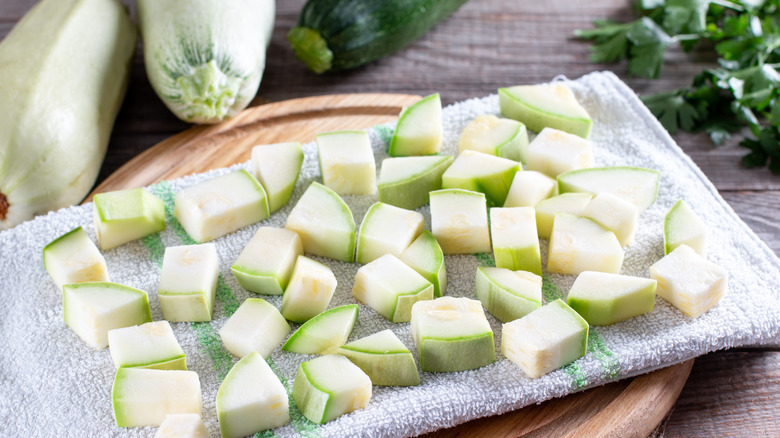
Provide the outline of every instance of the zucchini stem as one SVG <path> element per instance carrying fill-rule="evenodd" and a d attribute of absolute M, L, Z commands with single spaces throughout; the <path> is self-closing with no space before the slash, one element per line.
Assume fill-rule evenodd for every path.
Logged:
<path fill-rule="evenodd" d="M 318 74 L 328 71 L 332 68 L 333 55 L 332 51 L 328 48 L 327 43 L 321 35 L 319 31 L 304 27 L 295 26 L 291 29 L 287 36 L 291 44 L 296 57 L 307 65 L 309 69 Z"/>
<path fill-rule="evenodd" d="M 6 195 L 1 192 L 0 193 L 0 220 L 5 220 L 8 212 L 9 206 L 8 200 L 6 196 Z"/>
<path fill-rule="evenodd" d="M 176 79 L 176 84 L 181 92 L 181 101 L 190 119 L 220 120 L 224 118 L 237 98 L 241 84 L 241 79 L 225 75 L 220 69 L 215 60 L 211 59 L 208 63 L 197 66 L 191 74 L 181 76 Z"/>

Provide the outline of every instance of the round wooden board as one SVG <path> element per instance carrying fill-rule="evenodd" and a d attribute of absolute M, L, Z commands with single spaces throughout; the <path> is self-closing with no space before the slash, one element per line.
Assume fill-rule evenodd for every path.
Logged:
<path fill-rule="evenodd" d="M 317 133 L 343 129 L 364 129 L 396 119 L 402 108 L 418 100 L 421 96 L 394 94 L 349 94 L 312 97 L 267 104 L 247 109 L 235 118 L 217 125 L 194 127 L 153 146 L 124 165 L 94 189 L 93 193 L 137 187 L 247 161 L 254 145 L 291 141 L 310 142 Z M 566 436 L 577 437 L 592 436 L 648 436 L 665 417 L 674 404 L 690 373 L 693 359 L 683 363 L 634 378 L 613 383 L 501 415 L 471 421 L 454 428 L 438 431 L 428 436 L 445 437 L 461 436 L 469 437 Z"/>

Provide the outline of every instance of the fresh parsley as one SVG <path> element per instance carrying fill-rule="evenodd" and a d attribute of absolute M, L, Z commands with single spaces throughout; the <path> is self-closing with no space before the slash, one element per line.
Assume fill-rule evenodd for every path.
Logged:
<path fill-rule="evenodd" d="M 746 138 L 739 144 L 750 151 L 741 160 L 746 167 L 768 167 L 774 174 L 780 174 L 780 76 L 777 69 L 780 65 L 780 0 L 638 0 L 641 17 L 630 23 L 599 20 L 594 23 L 595 28 L 574 31 L 577 37 L 592 41 L 591 60 L 596 63 L 627 61 L 630 75 L 657 79 L 661 75 L 665 52 L 671 45 L 678 44 L 687 52 L 700 45 L 715 51 L 718 67 L 705 70 L 693 78 L 689 86 L 668 92 L 642 97 L 643 101 L 669 132 L 674 133 L 680 129 L 693 132 L 706 132 L 717 146 L 747 125 L 755 138 Z"/>

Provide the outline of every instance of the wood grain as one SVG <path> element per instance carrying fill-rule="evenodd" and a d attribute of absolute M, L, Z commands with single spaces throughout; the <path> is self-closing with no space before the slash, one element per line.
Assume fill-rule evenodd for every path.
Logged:
<path fill-rule="evenodd" d="M 658 426 L 675 403 L 695 361 L 691 360 L 655 372 L 624 381 L 618 382 L 524 408 L 518 411 L 502 415 L 474 420 L 454 428 L 439 431 L 423 436 L 427 438 L 445 438 L 466 437 L 473 438 L 546 437 L 565 437 L 569 438 L 590 437 L 646 437 Z"/>
<path fill-rule="evenodd" d="M 780 246 L 780 192 L 776 191 L 733 191 L 720 193 L 738 214 L 742 220 L 750 226 L 764 242 L 777 253 Z"/>
<path fill-rule="evenodd" d="M 258 144 L 267 144 L 291 141 L 308 142 L 313 140 L 316 134 L 339 129 L 355 129 L 366 128 L 396 119 L 402 108 L 419 100 L 421 96 L 392 94 L 364 94 L 360 95 L 337 95 L 302 98 L 278 103 L 272 103 L 248 109 L 235 118 L 215 125 L 194 127 L 164 140 L 133 158 L 108 177 L 94 189 L 93 193 L 135 187 L 247 161 L 250 157 L 252 147 Z"/>
<path fill-rule="evenodd" d="M 552 400 L 536 405 L 529 406 L 518 411 L 498 416 L 487 417 L 471 421 L 455 428 L 447 429 L 423 435 L 423 438 L 448 438 L 452 437 L 487 438 L 547 436 L 561 436 L 566 432 L 572 430 L 604 408 L 619 397 L 631 383 L 630 379 L 601 387 L 588 390 L 570 395 L 564 398 Z"/>
<path fill-rule="evenodd" d="M 661 370 L 657 373 L 664 378 L 653 378 L 650 374 L 634 379 L 627 389 L 606 408 L 600 411 L 575 431 L 569 432 L 566 436 L 571 438 L 583 436 L 598 437 L 646 437 L 653 431 L 663 418 L 676 401 L 683 386 L 688 377 L 694 361 L 688 361 L 681 364 Z M 641 409 L 636 408 L 639 402 Z"/>
<path fill-rule="evenodd" d="M 473 0 L 418 41 L 395 55 L 344 74 L 315 75 L 307 71 L 294 59 L 285 38 L 305 0 L 277 1 L 277 24 L 269 49 L 266 69 L 256 102 L 285 100 L 309 96 L 350 93 L 387 92 L 420 95 L 440 92 L 445 104 L 493 92 L 499 86 L 548 81 L 561 73 L 572 79 L 596 70 L 612 70 L 641 95 L 670 90 L 688 83 L 692 75 L 704 68 L 714 66 L 714 57 L 706 51 L 696 50 L 689 54 L 672 48 L 667 54 L 662 77 L 655 81 L 628 77 L 626 64 L 592 64 L 589 60 L 588 44 L 572 39 L 574 29 L 590 27 L 593 20 L 607 18 L 624 21 L 634 17 L 633 0 L 591 0 L 587 1 L 553 0 L 534 2 L 495 0 Z M 708 437 L 713 436 L 780 436 L 779 401 L 766 394 L 780 394 L 780 384 L 775 377 L 780 366 L 780 354 L 759 349 L 734 355 L 729 351 L 714 353 L 698 359 L 679 401 L 662 432 L 666 436 Z M 701 168 L 735 210 L 769 245 L 776 254 L 780 254 L 779 211 L 780 177 L 771 175 L 766 169 L 750 170 L 741 167 L 737 159 L 744 153 L 736 138 L 715 149 L 704 134 L 677 133 L 674 138 Z M 140 43 L 131 70 L 130 87 L 112 134 L 109 151 L 98 179 L 102 181 L 131 159 L 152 146 L 187 129 L 190 125 L 176 119 L 156 97 L 146 78 Z M 4 36 L 36 0 L 1 0 L 0 5 L 0 38 Z M 761 391 L 744 382 L 760 381 Z M 133 10 L 134 0 L 122 0 Z"/>
<path fill-rule="evenodd" d="M 777 417 L 780 404 L 780 393 L 777 389 L 780 385 L 780 351 L 739 350 L 713 353 L 697 359 L 688 383 L 681 394 L 664 432 L 664 437 L 671 438 L 697 436 L 714 436 L 780 437 L 780 422 Z"/>

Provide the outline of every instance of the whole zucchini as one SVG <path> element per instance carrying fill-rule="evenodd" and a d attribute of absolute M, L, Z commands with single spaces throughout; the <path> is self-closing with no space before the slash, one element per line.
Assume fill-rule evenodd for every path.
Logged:
<path fill-rule="evenodd" d="M 125 93 L 130 63 L 136 44 L 136 31 L 124 7 L 115 0 L 42 0 L 24 16 L 0 44 L 0 230 L 9 228 L 38 214 L 80 202 L 93 185 L 104 157 L 111 130 Z"/>
<path fill-rule="evenodd" d="M 289 31 L 288 38 L 297 57 L 316 73 L 353 68 L 389 55 L 411 44 L 434 26 L 455 12 L 466 0 L 309 0 L 304 6 L 299 16 L 298 25 Z"/>
<path fill-rule="evenodd" d="M 195 123 L 216 123 L 243 110 L 256 94 L 265 66 L 265 51 L 270 39 L 275 17 L 275 0 L 137 0 L 137 6 L 140 30 L 144 46 L 144 56 L 147 75 L 155 91 L 169 109 L 182 120 Z"/>

